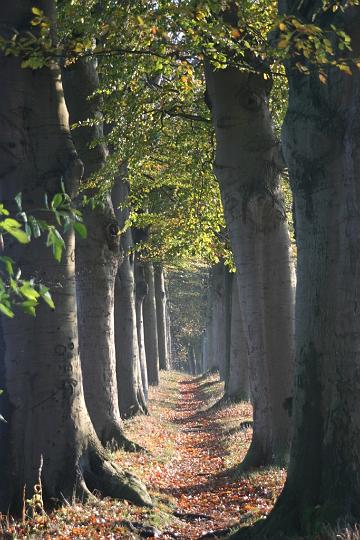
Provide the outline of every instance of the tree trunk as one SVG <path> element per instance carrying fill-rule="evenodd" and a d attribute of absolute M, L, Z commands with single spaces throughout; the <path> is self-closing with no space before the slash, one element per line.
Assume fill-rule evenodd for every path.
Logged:
<path fill-rule="evenodd" d="M 118 447 L 126 446 L 128 442 L 124 437 L 119 411 L 114 333 L 114 287 L 120 253 L 120 234 L 110 197 L 109 195 L 101 204 L 93 210 L 88 206 L 82 211 L 87 230 L 87 240 L 78 238 L 76 242 L 76 284 L 78 308 L 79 339 L 85 399 L 89 414 L 98 436 L 103 444 Z M 98 100 L 89 99 L 97 89 L 99 83 L 94 59 L 83 59 L 63 70 L 65 96 L 69 110 L 70 125 L 95 118 L 98 111 Z M 91 175 L 97 172 L 104 164 L 108 152 L 103 143 L 91 148 L 91 143 L 103 137 L 102 125 L 97 125 L 77 128 L 72 133 L 74 142 L 85 167 L 82 183 L 86 183 Z"/>
<path fill-rule="evenodd" d="M 226 310 L 225 287 L 225 274 L 226 270 L 222 261 L 213 267 L 212 280 L 212 292 L 213 296 L 212 309 L 212 321 L 213 327 L 212 331 L 213 341 L 213 353 L 216 365 L 219 369 L 220 379 L 225 381 L 226 375 L 226 338 L 227 334 L 226 323 Z"/>
<path fill-rule="evenodd" d="M 143 307 L 144 321 L 144 336 L 147 365 L 147 372 L 149 385 L 157 386 L 159 383 L 159 353 L 158 346 L 157 323 L 154 275 L 154 269 L 151 262 L 146 262 L 145 265 L 146 280 L 148 287 L 148 293 L 145 298 Z"/>
<path fill-rule="evenodd" d="M 213 281 L 214 267 L 211 267 L 209 271 L 208 289 L 207 302 L 208 302 L 207 309 L 207 327 L 206 331 L 207 337 L 206 363 L 207 371 L 212 372 L 218 370 L 218 365 L 216 362 L 214 342 L 214 332 L 215 318 L 213 309 L 214 303 L 214 288 Z"/>
<path fill-rule="evenodd" d="M 164 272 L 161 265 L 155 265 L 155 296 L 156 302 L 157 324 L 158 337 L 159 359 L 159 365 L 161 370 L 169 370 L 170 366 L 169 365 L 168 344 L 167 337 L 166 312 L 166 296 L 164 276 Z"/>
<path fill-rule="evenodd" d="M 167 345 L 169 368 L 170 370 L 172 367 L 172 343 L 171 326 L 170 303 L 169 296 L 169 292 L 166 280 L 165 278 L 166 303 L 166 327 Z"/>
<path fill-rule="evenodd" d="M 124 474 L 108 461 L 92 426 L 85 405 L 78 348 L 73 233 L 69 232 L 65 237 L 66 249 L 60 264 L 55 262 L 50 251 L 41 239 L 32 242 L 30 246 L 20 246 L 17 242 L 7 241 L 6 254 L 20 264 L 24 276 L 34 276 L 51 287 L 56 307 L 52 313 L 46 306 L 39 306 L 36 319 L 19 312 L 14 319 L 3 319 L 6 377 L 4 383 L 9 406 L 8 415 L 8 436 L 0 445 L 8 460 L 0 464 L 0 510 L 5 513 L 21 504 L 23 489 L 26 485 L 26 497 L 32 496 L 32 487 L 37 483 L 40 463 L 43 458 L 42 478 L 43 495 L 46 502 L 72 497 L 74 493 L 88 495 L 95 489 L 106 495 L 130 499 L 140 503 L 150 503 L 149 498 L 143 486 L 131 475 Z M 0 61 L 1 78 L 0 107 L 1 198 L 9 209 L 13 208 L 13 197 L 22 191 L 24 210 L 35 215 L 37 209 L 44 206 L 44 192 L 50 196 L 59 191 L 62 179 L 69 194 L 73 195 L 82 172 L 82 166 L 76 154 L 69 134 L 68 117 L 63 96 L 60 73 L 56 65 L 36 71 L 20 68 L 21 60 L 12 56 L 1 56 Z M 15 0 L 1 7 L 0 22 L 2 34 L 11 37 L 13 28 L 34 31 L 30 23 L 32 2 L 25 0 Z M 36 3 L 49 16 L 54 16 L 55 4 L 50 1 Z"/>
<path fill-rule="evenodd" d="M 145 271 L 142 263 L 135 258 L 135 270 L 136 292 L 136 307 L 137 331 L 139 350 L 139 357 L 143 394 L 147 403 L 148 398 L 148 387 L 147 366 L 147 362 L 145 346 L 144 330 L 143 309 L 144 300 L 148 292 L 148 287 L 145 278 Z"/>
<path fill-rule="evenodd" d="M 359 192 L 360 170 L 360 75 L 356 69 L 351 77 L 334 68 L 328 68 L 328 84 L 321 84 L 315 69 L 309 76 L 303 76 L 288 65 L 289 84 L 289 105 L 283 131 L 283 139 L 295 202 L 298 252 L 298 278 L 296 310 L 296 366 L 294 412 L 295 426 L 288 477 L 284 490 L 268 520 L 254 533 L 254 537 L 274 538 L 274 534 L 315 535 L 323 523 L 336 524 L 359 522 L 360 516 L 360 411 L 359 388 L 360 360 L 360 318 L 359 314 L 360 248 Z M 319 20 L 316 24 L 343 24 L 353 38 L 353 57 L 360 55 L 359 34 L 360 12 L 358 8 L 335 16 L 332 12 Z M 297 15 L 311 21 L 313 5 L 306 4 Z"/>
<path fill-rule="evenodd" d="M 206 373 L 208 369 L 207 365 L 208 349 L 208 341 L 207 330 L 206 328 L 203 334 L 201 343 L 202 349 L 202 355 L 201 353 L 202 360 L 201 367 L 202 373 Z"/>
<path fill-rule="evenodd" d="M 226 220 L 236 264 L 241 306 L 249 348 L 251 393 L 254 412 L 254 427 L 252 444 L 243 464 L 243 468 L 285 462 L 288 453 L 290 422 L 284 405 L 292 394 L 293 336 L 293 304 L 290 299 L 292 289 L 291 274 L 290 245 L 285 216 L 279 185 L 278 147 L 274 137 L 268 105 L 268 83 L 262 76 L 231 68 L 215 71 L 207 64 L 206 76 L 217 140 L 215 170 L 220 186 Z M 274 323 L 282 332 L 282 339 L 276 343 L 269 337 Z M 269 313 L 277 319 L 272 325 L 269 320 Z"/>
<path fill-rule="evenodd" d="M 230 349 L 230 362 L 228 375 L 225 388 L 225 396 L 234 401 L 248 401 L 250 397 L 249 378 L 248 351 L 247 341 L 245 336 L 243 319 L 241 314 L 238 286 L 235 275 L 231 284 L 231 294 L 232 298 L 231 305 L 231 326 Z"/>
<path fill-rule="evenodd" d="M 191 375 L 196 375 L 196 358 L 193 344 L 189 343 L 188 346 L 188 370 Z"/>
<path fill-rule="evenodd" d="M 138 340 L 137 331 L 135 299 L 134 258 L 131 249 L 133 244 L 131 230 L 127 229 L 121 238 L 122 247 L 124 255 L 123 261 L 119 267 L 115 285 L 115 338 L 117 369 L 117 376 L 120 412 L 122 417 L 129 417 L 146 411 L 146 406 L 142 389 Z M 120 229 L 122 229 L 127 218 L 128 209 L 121 210 L 120 206 L 126 201 L 129 188 L 125 181 L 119 181 L 114 187 L 112 195 L 114 206 Z"/>

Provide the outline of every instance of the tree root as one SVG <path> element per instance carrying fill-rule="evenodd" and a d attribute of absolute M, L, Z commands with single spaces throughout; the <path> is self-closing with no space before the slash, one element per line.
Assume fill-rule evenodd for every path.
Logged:
<path fill-rule="evenodd" d="M 95 492 L 100 492 L 103 496 L 107 496 L 118 499 L 125 499 L 134 503 L 140 506 L 146 506 L 153 507 L 152 502 L 144 484 L 134 475 L 128 472 L 124 472 L 119 469 L 116 464 L 110 461 L 96 449 L 91 449 L 87 458 L 81 467 L 81 472 L 83 483 L 83 491 L 85 495 Z"/>
<path fill-rule="evenodd" d="M 127 528 L 132 532 L 139 534 L 141 538 L 155 538 L 159 537 L 161 533 L 159 530 L 152 526 L 147 526 L 142 524 L 138 522 L 131 522 L 127 520 L 121 520 L 120 525 Z"/>
<path fill-rule="evenodd" d="M 119 450 L 123 450 L 127 452 L 146 452 L 146 449 L 140 445 L 134 442 L 129 440 L 124 434 L 122 430 L 119 426 L 114 425 L 112 428 L 107 431 L 104 431 L 100 439 L 103 446 L 108 450 L 112 452 Z"/>
<path fill-rule="evenodd" d="M 205 514 L 195 513 L 187 513 L 179 511 L 174 511 L 173 514 L 176 517 L 185 521 L 194 522 L 192 521 L 207 520 L 212 520 L 211 516 Z"/>
<path fill-rule="evenodd" d="M 230 528 L 223 528 L 225 529 L 220 529 L 209 531 L 201 535 L 197 540 L 199 540 L 212 539 L 210 538 L 217 539 L 223 537 L 229 538 L 228 536 L 231 530 Z"/>

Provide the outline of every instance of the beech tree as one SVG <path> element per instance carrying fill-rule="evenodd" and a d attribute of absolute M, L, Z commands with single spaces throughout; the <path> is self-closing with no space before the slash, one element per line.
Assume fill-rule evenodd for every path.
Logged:
<path fill-rule="evenodd" d="M 169 370 L 170 368 L 168 349 L 168 345 L 166 311 L 166 294 L 164 270 L 162 266 L 157 264 L 155 267 L 155 296 L 156 302 L 157 324 L 159 355 L 159 365 L 161 370 Z"/>
<path fill-rule="evenodd" d="M 84 210 L 84 219 L 87 229 L 87 240 L 80 239 L 76 245 L 76 285 L 78 312 L 80 354 L 82 366 L 85 400 L 92 421 L 99 438 L 104 445 L 119 446 L 128 446 L 128 442 L 124 436 L 118 404 L 118 395 L 114 330 L 114 294 L 115 280 L 120 254 L 120 235 L 110 196 L 106 193 L 101 203 L 94 208 L 87 204 Z M 75 125 L 72 135 L 77 150 L 85 168 L 82 182 L 84 186 L 95 172 L 103 166 L 107 155 L 107 150 L 103 142 L 99 142 L 103 137 L 102 125 L 98 123 L 76 127 L 76 124 L 90 122 L 99 114 L 99 101 L 92 96 L 100 84 L 94 59 L 82 59 L 67 67 L 63 73 L 66 102 L 69 109 L 70 123 Z"/>
<path fill-rule="evenodd" d="M 293 312 L 290 243 L 279 183 L 279 174 L 283 167 L 279 154 L 279 146 L 274 135 L 268 101 L 271 86 L 270 79 L 264 76 L 258 61 L 254 58 L 254 66 L 260 73 L 240 69 L 234 66 L 216 70 L 209 61 L 206 66 L 206 80 L 216 135 L 215 172 L 220 184 L 226 222 L 234 255 L 241 304 L 249 350 L 251 395 L 254 411 L 254 427 L 252 444 L 243 464 L 244 468 L 285 461 L 288 452 L 290 419 L 284 404 L 292 394 L 293 336 Z M 238 26 L 238 12 L 236 7 L 235 13 L 227 14 L 233 27 Z M 281 339 L 274 339 L 276 332 L 281 333 Z"/>
<path fill-rule="evenodd" d="M 248 348 L 247 341 L 244 329 L 244 321 L 241 312 L 239 297 L 238 287 L 235 275 L 232 275 L 231 282 L 231 310 L 230 333 L 230 353 L 228 374 L 225 383 L 225 396 L 234 402 L 239 400 L 248 401 L 250 397 L 249 378 L 249 369 Z"/>
<path fill-rule="evenodd" d="M 131 229 L 127 228 L 121 237 L 121 242 L 123 254 L 122 261 L 119 266 L 115 286 L 115 338 L 117 369 L 117 376 L 120 414 L 125 418 L 146 411 L 146 405 L 142 387 L 140 364 L 140 357 L 138 337 L 135 298 L 134 255 L 132 251 L 133 243 Z M 127 182 L 123 178 L 113 186 L 112 198 L 120 229 L 123 229 L 129 214 L 129 209 L 126 205 L 129 187 Z"/>
<path fill-rule="evenodd" d="M 137 329 L 139 352 L 140 369 L 141 375 L 142 388 L 146 403 L 148 399 L 148 386 L 147 363 L 144 332 L 144 323 L 143 310 L 144 300 L 148 292 L 148 288 L 145 276 L 145 270 L 141 261 L 135 258 L 135 267 L 136 309 Z"/>
<path fill-rule="evenodd" d="M 85 405 L 79 356 L 76 313 L 74 240 L 73 231 L 65 236 L 65 254 L 58 265 L 40 239 L 25 247 L 9 242 L 5 251 L 17 262 L 21 259 L 24 275 L 39 275 L 45 283 L 52 284 L 56 309 L 51 313 L 40 305 L 36 319 L 19 314 L 13 319 L 3 319 L 2 324 L 5 372 L 5 385 L 9 403 L 7 436 L 0 441 L 4 458 L 1 468 L 0 496 L 1 510 L 5 513 L 21 501 L 24 485 L 27 497 L 38 480 L 39 468 L 43 459 L 42 476 L 43 493 L 46 501 L 72 497 L 74 492 L 87 496 L 95 489 L 106 495 L 130 499 L 141 504 L 151 504 L 144 486 L 133 476 L 122 472 L 110 461 L 102 448 L 91 423 Z M 69 132 L 68 116 L 63 96 L 60 71 L 55 63 L 35 71 L 25 68 L 20 59 L 12 55 L 6 56 L 1 51 L 0 66 L 2 77 L 0 107 L 3 169 L 1 189 L 2 200 L 11 202 L 17 193 L 22 192 L 24 209 L 35 213 L 42 206 L 45 192 L 52 195 L 63 181 L 68 194 L 74 194 L 82 173 L 82 165 L 76 154 Z M 31 28 L 32 2 L 25 0 L 3 4 L 0 14 L 1 33 L 4 38 L 12 38 L 15 27 L 22 33 Z M 47 0 L 38 3 L 48 17 L 55 18 L 55 3 Z"/>
<path fill-rule="evenodd" d="M 155 292 L 154 271 L 153 264 L 148 260 L 145 264 L 145 273 L 148 291 L 147 295 L 145 298 L 143 307 L 144 321 L 144 336 L 147 365 L 147 372 L 149 385 L 157 386 L 159 383 L 159 353 L 158 346 L 157 323 Z"/>
<path fill-rule="evenodd" d="M 322 525 L 358 522 L 360 517 L 359 499 L 360 487 L 358 475 L 359 453 L 359 400 L 356 374 L 359 367 L 358 338 L 359 320 L 357 306 L 359 274 L 359 217 L 357 213 L 359 172 L 359 137 L 360 75 L 354 61 L 360 54 L 359 27 L 360 9 L 338 2 L 344 9 L 324 10 L 319 2 L 305 2 L 300 7 L 295 1 L 280 2 L 280 14 L 292 17 L 304 30 L 303 42 L 309 43 L 308 36 L 315 29 L 330 36 L 337 47 L 336 27 L 350 37 L 352 51 L 336 48 L 336 62 L 330 56 L 323 56 L 323 62 L 310 62 L 315 58 L 296 54 L 297 46 L 289 36 L 287 71 L 289 82 L 289 107 L 285 119 L 282 137 L 293 190 L 296 215 L 296 234 L 298 250 L 298 273 L 296 315 L 296 367 L 294 413 L 294 433 L 288 477 L 283 491 L 268 519 L 252 531 L 245 531 L 240 537 L 265 538 L 284 535 L 314 535 L 321 532 Z M 299 69 L 295 62 L 301 62 L 305 69 Z"/>

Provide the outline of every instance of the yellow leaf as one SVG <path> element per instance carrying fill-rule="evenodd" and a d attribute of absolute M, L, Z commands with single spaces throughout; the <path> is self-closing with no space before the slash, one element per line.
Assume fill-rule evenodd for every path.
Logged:
<path fill-rule="evenodd" d="M 283 39 L 278 42 L 278 48 L 283 49 L 287 47 L 288 45 L 288 41 L 287 39 Z"/>
<path fill-rule="evenodd" d="M 279 28 L 283 33 L 286 29 L 286 25 L 282 22 L 280 22 L 279 24 Z"/>
<path fill-rule="evenodd" d="M 36 7 L 32 7 L 32 9 L 31 10 L 34 15 L 41 16 L 43 15 L 43 12 L 40 8 Z"/>
<path fill-rule="evenodd" d="M 327 78 L 325 74 L 323 73 L 319 73 L 319 79 L 321 83 L 326 84 L 327 82 Z"/>
<path fill-rule="evenodd" d="M 231 36 L 234 38 L 239 38 L 240 36 L 240 31 L 236 28 L 232 28 L 231 31 Z"/>
<path fill-rule="evenodd" d="M 345 64 L 341 64 L 338 66 L 340 70 L 349 75 L 352 75 L 352 72 L 349 66 Z"/>

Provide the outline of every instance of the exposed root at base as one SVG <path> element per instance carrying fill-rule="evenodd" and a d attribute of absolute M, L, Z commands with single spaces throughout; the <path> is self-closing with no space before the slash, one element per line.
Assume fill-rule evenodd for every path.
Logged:
<path fill-rule="evenodd" d="M 84 496 L 88 497 L 98 492 L 103 496 L 118 499 L 124 499 L 140 506 L 146 506 L 153 507 L 152 502 L 144 484 L 134 475 L 128 472 L 121 471 L 116 464 L 108 460 L 102 456 L 95 450 L 90 450 L 90 454 L 88 458 L 81 468 L 81 475 L 79 481 L 79 485 Z"/>
<path fill-rule="evenodd" d="M 109 451 L 114 452 L 118 450 L 123 450 L 127 452 L 146 452 L 146 449 L 140 445 L 130 440 L 126 437 L 121 429 L 117 427 L 113 427 L 112 429 L 107 432 L 103 433 L 100 440 L 103 446 Z"/>

